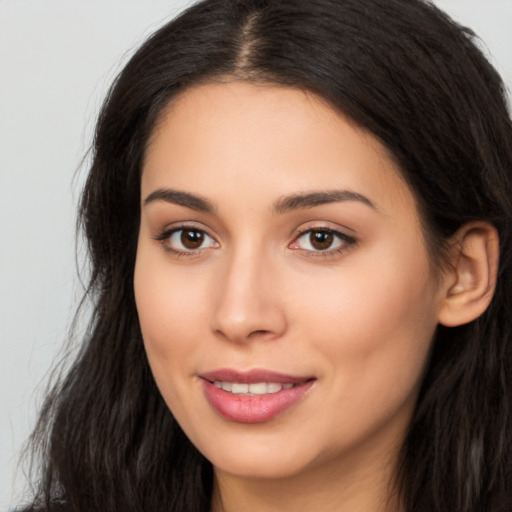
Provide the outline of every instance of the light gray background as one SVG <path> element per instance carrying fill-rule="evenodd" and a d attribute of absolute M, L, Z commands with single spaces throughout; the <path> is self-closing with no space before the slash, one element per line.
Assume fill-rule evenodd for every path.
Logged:
<path fill-rule="evenodd" d="M 33 424 L 48 372 L 63 342 L 81 291 L 76 272 L 74 245 L 75 210 L 84 172 L 75 174 L 90 142 L 94 120 L 106 88 L 131 53 L 147 35 L 192 1 L 188 0 L 0 0 L 0 316 L 0 511 L 20 502 L 23 483 L 23 473 L 15 474 L 20 450 Z M 459 21 L 473 28 L 483 39 L 496 65 L 512 90 L 512 0 L 436 0 L 437 4 Z"/>

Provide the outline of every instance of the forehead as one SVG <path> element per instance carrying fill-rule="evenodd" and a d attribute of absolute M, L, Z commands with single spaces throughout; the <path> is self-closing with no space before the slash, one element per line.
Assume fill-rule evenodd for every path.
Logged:
<path fill-rule="evenodd" d="M 169 187 L 203 195 L 216 195 L 221 200 L 232 200 L 245 191 L 251 191 L 253 195 L 270 199 L 286 193 L 343 188 L 375 196 L 374 203 L 391 203 L 415 209 L 413 197 L 397 166 L 387 150 L 377 139 L 348 120 L 322 99 L 308 91 L 274 85 L 262 85 L 236 81 L 225 83 L 209 83 L 192 87 L 173 100 L 161 116 L 148 143 L 142 176 L 142 193 L 147 195 L 159 187 Z"/>

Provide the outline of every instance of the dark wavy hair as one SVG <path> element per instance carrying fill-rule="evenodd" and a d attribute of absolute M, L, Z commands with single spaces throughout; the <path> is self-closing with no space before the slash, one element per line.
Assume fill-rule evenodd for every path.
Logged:
<path fill-rule="evenodd" d="M 441 261 L 447 240 L 464 224 L 476 219 L 491 222 L 500 234 L 500 261 L 496 292 L 488 310 L 474 322 L 454 328 L 438 326 L 431 359 L 401 453 L 397 481 L 407 512 L 459 512 L 510 511 L 512 440 L 512 223 L 512 127 L 502 80 L 475 44 L 473 32 L 457 24 L 426 0 L 205 0 L 194 5 L 152 35 L 134 55 L 112 85 L 99 116 L 92 151 L 92 163 L 81 201 L 80 218 L 87 238 L 92 269 L 87 294 L 95 300 L 92 321 L 73 364 L 49 392 L 32 439 L 34 453 L 42 458 L 32 510 L 206 512 L 210 508 L 213 474 L 211 465 L 194 447 L 180 429 L 156 388 L 143 346 L 134 299 L 133 278 L 140 213 L 140 173 L 148 138 L 169 100 L 192 85 L 222 79 L 277 84 L 310 90 L 387 146 L 416 197 L 432 261 Z"/>

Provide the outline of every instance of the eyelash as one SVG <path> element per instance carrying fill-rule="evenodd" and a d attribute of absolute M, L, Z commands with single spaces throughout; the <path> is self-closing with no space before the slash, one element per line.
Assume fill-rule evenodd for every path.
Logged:
<path fill-rule="evenodd" d="M 325 258 L 343 253 L 353 246 L 357 243 L 356 239 L 344 233 L 329 227 L 320 227 L 322 226 L 305 229 L 300 231 L 288 247 L 294 250 L 300 250 L 308 257 L 316 258 L 319 257 Z M 195 249 L 183 250 L 173 248 L 169 242 L 170 238 L 180 232 L 193 232 L 200 233 L 204 236 L 210 238 L 218 247 L 218 242 L 203 229 L 188 225 L 183 225 L 164 230 L 153 239 L 160 242 L 165 251 L 169 252 L 178 257 L 194 257 L 199 255 L 201 251 L 207 248 L 199 247 Z M 313 233 L 320 233 L 330 235 L 338 240 L 339 245 L 335 248 L 317 249 L 302 249 L 299 247 L 291 247 L 299 242 L 298 241 L 307 235 L 311 235 Z"/>
<path fill-rule="evenodd" d="M 214 238 L 208 234 L 206 230 L 189 225 L 182 225 L 169 229 L 165 229 L 153 239 L 160 242 L 165 251 L 169 252 L 178 257 L 191 257 L 198 256 L 200 252 L 204 249 L 200 247 L 195 249 L 183 250 L 173 248 L 170 244 L 169 241 L 172 236 L 180 232 L 192 232 L 201 233 L 212 240 L 218 245 Z"/>
<path fill-rule="evenodd" d="M 345 252 L 357 243 L 356 239 L 344 233 L 329 227 L 315 226 L 315 227 L 302 230 L 298 234 L 294 239 L 290 246 L 297 244 L 299 240 L 307 235 L 311 235 L 313 233 L 319 233 L 331 235 L 338 240 L 339 244 L 336 248 L 328 248 L 324 250 L 316 249 L 318 250 L 308 250 L 302 249 L 303 252 L 306 253 L 307 257 L 318 258 L 328 258 Z M 302 250 L 298 247 L 293 250 Z"/>

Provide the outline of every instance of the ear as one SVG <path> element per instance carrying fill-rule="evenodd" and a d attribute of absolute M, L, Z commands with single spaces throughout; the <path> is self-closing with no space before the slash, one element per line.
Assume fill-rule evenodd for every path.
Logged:
<path fill-rule="evenodd" d="M 443 289 L 438 318 L 440 324 L 450 327 L 458 326 L 470 322 L 478 317 L 486 310 L 490 303 L 495 289 L 498 268 L 499 248 L 499 240 L 497 231 L 492 224 L 485 222 L 472 222 L 459 229 L 452 239 L 452 248 L 449 268 L 445 272 Z"/>

